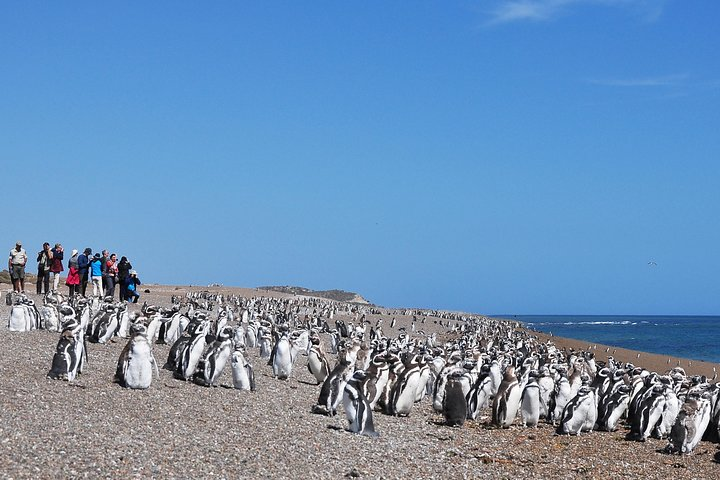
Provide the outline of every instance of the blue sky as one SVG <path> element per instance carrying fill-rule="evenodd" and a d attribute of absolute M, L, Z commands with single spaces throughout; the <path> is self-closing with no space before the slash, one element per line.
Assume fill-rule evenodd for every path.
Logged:
<path fill-rule="evenodd" d="M 73 248 L 107 249 L 128 256 L 144 281 L 169 284 L 288 285 L 356 291 L 380 305 L 425 307 L 488 313 L 547 314 L 720 314 L 720 61 L 720 3 L 635 0 L 529 0 L 525 1 L 395 2 L 6 2 L 0 3 L 0 110 L 0 156 L 8 220 L 0 231 L 0 244 L 9 249 L 20 238 L 32 254 L 47 240 Z"/>

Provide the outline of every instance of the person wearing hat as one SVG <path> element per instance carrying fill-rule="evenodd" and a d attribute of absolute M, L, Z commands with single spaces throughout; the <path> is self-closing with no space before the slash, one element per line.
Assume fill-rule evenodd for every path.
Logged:
<path fill-rule="evenodd" d="M 88 247 L 84 249 L 83 253 L 78 256 L 78 271 L 80 279 L 79 293 L 85 296 L 89 277 L 89 273 L 90 261 L 92 257 L 92 249 Z"/>
<path fill-rule="evenodd" d="M 64 252 L 64 248 L 60 243 L 56 243 L 54 248 L 51 251 L 52 254 L 51 259 L 50 271 L 52 275 L 53 286 L 53 290 L 57 291 L 59 286 L 60 274 L 64 269 L 63 264 Z"/>
<path fill-rule="evenodd" d="M 24 292 L 24 286 L 25 266 L 27 262 L 27 255 L 25 249 L 22 248 L 22 241 L 17 241 L 14 249 L 11 249 L 8 262 L 8 269 L 10 273 L 13 286 L 15 292 Z"/>
<path fill-rule="evenodd" d="M 104 295 L 102 281 L 103 268 L 102 267 L 102 259 L 100 253 L 95 253 L 94 257 L 90 263 L 90 270 L 91 280 L 93 287 L 93 296 L 98 296 L 103 297 Z"/>
<path fill-rule="evenodd" d="M 50 245 L 48 242 L 44 242 L 42 250 L 38 254 L 37 259 L 38 265 L 38 269 L 36 287 L 36 293 L 39 295 L 50 292 L 49 286 L 51 261 L 52 255 Z"/>
<path fill-rule="evenodd" d="M 128 302 L 130 302 L 132 298 L 132 303 L 137 303 L 140 296 L 137 292 L 137 286 L 141 284 L 141 283 L 137 276 L 137 272 L 134 270 L 129 270 L 129 276 L 127 279 L 127 295 L 126 297 Z"/>
<path fill-rule="evenodd" d="M 72 249 L 71 256 L 68 262 L 68 273 L 66 281 L 66 284 L 69 288 L 69 295 L 72 297 L 74 294 L 79 293 L 80 282 L 80 278 L 78 264 L 79 260 L 78 255 L 78 249 Z"/>

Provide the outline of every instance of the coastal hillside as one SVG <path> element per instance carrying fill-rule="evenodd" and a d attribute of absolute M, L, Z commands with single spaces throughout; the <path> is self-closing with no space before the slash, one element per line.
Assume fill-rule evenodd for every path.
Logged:
<path fill-rule="evenodd" d="M 303 287 L 295 286 L 262 286 L 257 289 L 296 295 L 317 297 L 324 298 L 336 301 L 343 302 L 365 304 L 370 304 L 370 302 L 357 293 L 337 289 L 329 290 L 314 290 Z"/>

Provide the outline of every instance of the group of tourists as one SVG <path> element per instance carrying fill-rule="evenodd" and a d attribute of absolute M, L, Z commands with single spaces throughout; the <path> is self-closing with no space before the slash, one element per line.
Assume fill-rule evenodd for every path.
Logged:
<path fill-rule="evenodd" d="M 116 253 L 109 254 L 107 250 L 93 254 L 91 248 L 85 248 L 83 253 L 78 254 L 78 250 L 73 249 L 67 262 L 68 270 L 65 283 L 69 289 L 69 296 L 77 294 L 86 295 L 88 282 L 92 285 L 92 295 L 104 298 L 115 296 L 116 286 L 119 293 L 119 300 L 137 303 L 139 296 L 137 288 L 141 283 L 127 258 L 123 255 L 118 262 Z M 52 249 L 46 241 L 37 255 L 37 276 L 36 291 L 38 295 L 49 292 L 51 281 L 54 290 L 58 290 L 61 274 L 64 270 L 64 247 L 58 242 Z M 24 292 L 25 267 L 28 259 L 27 254 L 19 240 L 10 252 L 8 267 L 13 284 L 13 289 L 17 292 Z"/>

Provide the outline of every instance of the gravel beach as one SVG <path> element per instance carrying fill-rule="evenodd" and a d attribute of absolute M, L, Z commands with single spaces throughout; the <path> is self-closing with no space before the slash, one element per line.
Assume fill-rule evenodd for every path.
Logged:
<path fill-rule="evenodd" d="M 219 387 L 208 388 L 175 379 L 169 371 L 162 369 L 150 388 L 142 391 L 125 389 L 113 382 L 117 360 L 127 340 L 119 339 L 106 345 L 89 343 L 89 366 L 74 383 L 46 379 L 59 334 L 42 330 L 23 333 L 9 332 L 6 327 L 10 307 L 3 304 L 0 310 L 4 324 L 0 331 L 3 350 L 0 356 L 0 466 L 3 478 L 108 478 L 131 477 L 179 478 L 543 478 L 720 478 L 720 444 L 702 441 L 692 455 L 672 455 L 661 453 L 668 441 L 652 439 L 642 443 L 624 439 L 628 431 L 624 427 L 613 433 L 595 432 L 574 437 L 558 436 L 552 426 L 544 423 L 537 428 L 524 428 L 518 423 L 505 431 L 490 427 L 489 412 L 459 428 L 446 427 L 427 397 L 414 406 L 410 417 L 391 417 L 375 411 L 374 420 L 379 439 L 348 433 L 343 412 L 332 418 L 310 413 L 321 389 L 306 368 L 306 357 L 298 356 L 291 377 L 285 381 L 274 379 L 268 361 L 259 358 L 258 349 L 248 349 L 248 357 L 255 370 L 257 390 L 252 392 L 233 390 L 229 366 L 223 373 Z M 190 287 L 146 285 L 151 292 L 140 299 L 152 304 L 169 307 L 171 295 L 183 295 Z M 616 349 L 615 358 L 664 371 L 669 358 Z M 393 336 L 401 326 L 409 327 L 412 316 L 388 315 L 385 333 Z M 245 296 L 289 296 L 251 289 L 212 288 Z M 693 362 L 693 368 L 683 365 L 689 373 L 712 375 L 712 364 Z M 170 345 L 154 345 L 154 354 L 161 367 L 166 361 Z M 587 342 L 552 338 L 559 347 L 587 348 Z M 421 327 L 428 333 L 445 331 L 430 316 Z M 593 346 L 598 359 L 604 360 L 606 346 Z M 388 328 L 391 316 L 399 320 L 394 329 Z M 43 300 L 34 294 L 30 297 L 40 304 Z"/>

